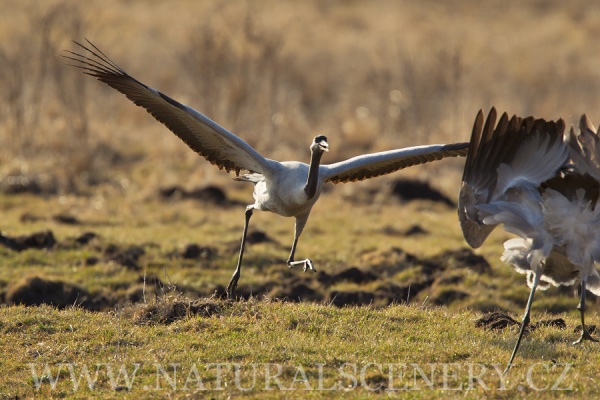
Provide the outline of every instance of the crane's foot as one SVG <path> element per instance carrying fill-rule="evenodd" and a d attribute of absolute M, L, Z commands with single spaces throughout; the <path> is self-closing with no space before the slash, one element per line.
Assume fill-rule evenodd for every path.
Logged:
<path fill-rule="evenodd" d="M 235 290 L 236 290 L 240 274 L 236 271 L 233 275 L 228 285 L 227 290 L 227 298 L 230 299 L 234 299 Z"/>
<path fill-rule="evenodd" d="M 310 259 L 306 259 L 304 265 L 303 272 L 306 272 L 307 270 L 307 269 L 311 271 L 316 273 L 317 271 L 314 267 L 312 262 Z"/>
<path fill-rule="evenodd" d="M 580 337 L 577 341 L 576 341 L 571 344 L 576 345 L 581 343 L 585 340 L 588 340 L 594 342 L 598 342 L 598 340 L 592 337 L 590 333 L 584 328 L 582 328 L 582 333 Z"/>
<path fill-rule="evenodd" d="M 309 270 L 316 273 L 317 271 L 314 267 L 312 262 L 309 258 L 301 261 L 289 261 L 287 262 L 288 268 L 292 268 L 297 266 L 299 265 L 303 265 L 303 272 L 305 272 Z"/>

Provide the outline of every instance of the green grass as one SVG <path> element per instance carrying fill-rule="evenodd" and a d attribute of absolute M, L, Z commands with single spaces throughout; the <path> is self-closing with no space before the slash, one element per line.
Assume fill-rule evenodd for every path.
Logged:
<path fill-rule="evenodd" d="M 34 307 L 5 307 L 0 309 L 1 352 L 14 356 L 1 359 L 0 393 L 6 397 L 75 397 L 130 398 L 175 396 L 220 397 L 247 395 L 253 398 L 279 398 L 285 396 L 316 398 L 363 398 L 371 394 L 424 398 L 463 397 L 512 397 L 519 395 L 549 397 L 566 397 L 584 389 L 588 398 L 598 396 L 598 388 L 587 383 L 599 378 L 599 370 L 587 367 L 599 362 L 596 344 L 586 343 L 576 348 L 570 345 L 575 335 L 571 331 L 542 328 L 530 334 L 525 340 L 515 365 L 505 381 L 498 375 L 508 358 L 516 336 L 515 330 L 492 332 L 476 328 L 473 321 L 479 314 L 468 311 L 450 313 L 444 308 L 425 309 L 417 306 L 395 305 L 381 309 L 366 307 L 337 308 L 326 305 L 306 303 L 295 304 L 254 300 L 235 303 L 204 299 L 210 312 L 185 316 L 169 324 L 162 324 L 144 315 L 149 306 L 137 305 L 110 313 L 93 313 L 75 308 L 60 311 L 48 306 Z M 169 304 L 187 304 L 182 298 L 165 298 L 158 307 L 169 308 Z M 129 374 L 130 384 L 118 373 L 122 367 Z M 566 390 L 549 390 L 555 384 Z M 86 366 L 90 374 L 91 383 L 85 377 Z M 72 376 L 79 385 L 75 388 Z"/>
<path fill-rule="evenodd" d="M 257 397 L 362 398 L 371 396 L 448 397 L 510 397 L 534 394 L 543 398 L 564 397 L 577 390 L 593 397 L 599 390 L 589 383 L 599 378 L 597 369 L 588 367 L 598 363 L 597 343 L 573 347 L 577 322 L 576 299 L 550 291 L 537 293 L 532 321 L 562 317 L 568 328 L 542 327 L 526 336 L 508 379 L 502 382 L 495 370 L 504 368 L 516 339 L 516 328 L 493 332 L 474 326 L 484 310 L 509 309 L 518 320 L 528 293 L 523 277 L 498 261 L 503 233 L 495 233 L 481 252 L 491 264 L 489 271 L 481 274 L 456 264 L 454 259 L 443 260 L 431 286 L 410 297 L 410 304 L 336 308 L 327 301 L 288 303 L 261 297 L 235 303 L 196 297 L 228 282 L 236 259 L 243 207 L 226 209 L 187 202 L 166 203 L 151 199 L 136 205 L 136 212 L 115 215 L 112 210 L 95 210 L 94 217 L 75 226 L 47 222 L 21 223 L 18 218 L 6 218 L 4 234 L 21 234 L 50 227 L 59 243 L 53 249 L 16 252 L 0 248 L 5 267 L 0 270 L 0 296 L 5 296 L 30 275 L 70 283 L 94 295 L 100 294 L 111 300 L 100 313 L 69 306 L 61 310 L 47 306 L 25 307 L 15 305 L 0 307 L 0 352 L 8 356 L 0 358 L 0 392 L 4 397 L 101 398 L 182 397 Z M 421 260 L 463 247 L 454 209 L 416 202 L 399 206 L 393 199 L 382 203 L 374 214 L 355 214 L 351 222 L 344 218 L 358 206 L 335 201 L 335 196 L 326 194 L 316 208 L 298 251 L 310 254 L 319 269 L 333 275 L 352 265 L 373 272 L 396 268 L 402 261 L 401 247 Z M 390 276 L 366 283 L 340 282 L 328 288 L 316 281 L 316 275 L 286 269 L 285 264 L 293 221 L 259 212 L 253 226 L 271 236 L 276 242 L 251 245 L 239 285 L 259 285 L 272 280 L 303 279 L 311 288 L 327 297 L 327 290 L 374 292 L 381 283 L 402 285 L 421 280 L 421 262 Z M 131 270 L 103 257 L 111 243 L 123 249 L 138 244 L 146 252 L 139 260 L 142 270 Z M 392 220 L 401 231 L 418 221 L 427 231 L 443 230 L 444 241 L 434 234 L 407 237 L 386 235 L 380 228 Z M 187 260 L 171 255 L 189 243 L 197 243 L 217 249 L 212 258 Z M 22 210 L 39 209 L 40 198 L 24 196 L 8 215 L 19 215 Z M 84 246 L 66 246 L 67 239 L 87 231 L 94 231 L 100 236 Z M 447 291 L 466 292 L 469 296 L 436 308 L 435 301 Z M 165 286 L 143 284 L 143 277 L 157 276 Z M 596 306 L 591 304 L 587 322 L 597 324 Z M 146 296 L 133 304 L 127 301 L 136 291 Z M 59 208 L 59 200 L 43 201 L 51 210 Z M 572 391 L 548 390 L 560 379 L 560 388 L 571 387 Z M 100 262 L 88 266 L 82 259 L 97 257 Z M 214 364 L 222 364 L 221 382 Z M 127 384 L 121 370 L 131 374 Z M 560 314 L 545 314 L 546 309 L 554 309 Z M 370 234 L 360 236 L 360 225 Z M 164 221 L 175 212 L 180 217 Z M 88 384 L 84 368 L 92 375 Z M 75 389 L 71 373 L 79 385 Z M 434 209 L 437 217 L 428 218 Z"/>

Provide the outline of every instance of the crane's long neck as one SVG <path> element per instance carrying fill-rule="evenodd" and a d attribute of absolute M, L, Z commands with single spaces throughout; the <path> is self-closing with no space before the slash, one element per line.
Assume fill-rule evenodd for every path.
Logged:
<path fill-rule="evenodd" d="M 318 185 L 319 169 L 320 161 L 323 153 L 319 151 L 313 151 L 311 156 L 311 160 L 309 168 L 308 176 L 306 184 L 304 190 L 310 200 L 316 195 Z"/>

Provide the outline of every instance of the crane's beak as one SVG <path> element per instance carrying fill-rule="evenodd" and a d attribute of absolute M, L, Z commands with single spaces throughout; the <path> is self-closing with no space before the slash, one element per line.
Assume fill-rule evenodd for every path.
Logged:
<path fill-rule="evenodd" d="M 325 141 L 320 141 L 318 144 L 321 149 L 325 152 L 328 152 L 329 150 L 329 146 L 327 142 Z"/>

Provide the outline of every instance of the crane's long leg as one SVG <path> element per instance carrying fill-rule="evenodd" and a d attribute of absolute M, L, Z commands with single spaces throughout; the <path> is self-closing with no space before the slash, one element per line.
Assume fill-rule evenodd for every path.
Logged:
<path fill-rule="evenodd" d="M 242 239 L 241 241 L 240 250 L 237 266 L 231 278 L 227 288 L 227 298 L 233 298 L 234 293 L 237 286 L 240 275 L 241 268 L 245 246 L 246 238 L 250 219 L 253 213 L 254 205 L 250 205 L 246 207 L 245 216 L 245 221 Z"/>
<path fill-rule="evenodd" d="M 541 277 L 541 273 L 535 272 L 534 278 L 531 290 L 526 307 L 525 312 L 520 329 L 519 336 L 507 366 L 503 374 L 506 375 L 510 369 L 513 361 L 515 357 L 521 342 L 524 332 L 530 321 L 530 311 L 535 291 L 539 283 Z"/>
<path fill-rule="evenodd" d="M 573 342 L 573 345 L 579 344 L 584 340 L 588 340 L 596 342 L 599 341 L 591 336 L 591 335 L 585 327 L 584 315 L 586 306 L 585 307 L 586 287 L 586 280 L 582 278 L 581 283 L 581 296 L 579 305 L 577 307 L 581 314 L 581 320 L 582 332 L 580 337 L 577 341 Z"/>
<path fill-rule="evenodd" d="M 296 219 L 294 239 L 289 257 L 287 261 L 288 268 L 292 268 L 299 265 L 303 265 L 303 270 L 305 273 L 307 269 L 312 271 L 317 272 L 313 265 L 312 261 L 308 258 L 303 260 L 298 261 L 294 261 L 294 257 L 296 249 L 297 244 L 301 233 L 306 223 L 308 216 Z"/>

